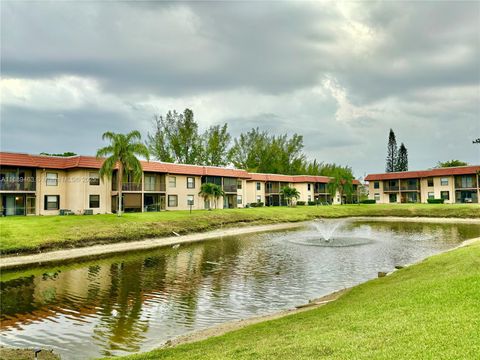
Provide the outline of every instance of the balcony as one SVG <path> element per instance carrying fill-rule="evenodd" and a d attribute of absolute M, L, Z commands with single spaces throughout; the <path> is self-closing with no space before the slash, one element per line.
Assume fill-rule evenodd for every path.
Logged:
<path fill-rule="evenodd" d="M 275 194 L 280 192 L 280 185 L 277 183 L 267 183 L 267 184 L 265 188 L 265 193 L 268 194 Z"/>
<path fill-rule="evenodd" d="M 142 189 L 142 184 L 140 183 L 127 182 L 122 184 L 122 191 L 136 191 L 140 192 Z"/>
<path fill-rule="evenodd" d="M 476 176 L 459 176 L 455 178 L 455 188 L 458 189 L 476 189 L 477 187 L 477 181 Z"/>
<path fill-rule="evenodd" d="M 236 193 L 237 191 L 237 186 L 236 184 L 232 185 L 225 185 L 224 183 L 223 187 L 223 191 L 227 193 Z"/>
<path fill-rule="evenodd" d="M 145 183 L 145 186 L 144 191 L 147 192 L 151 191 L 152 192 L 156 192 L 160 191 L 162 192 L 166 191 L 166 186 L 165 182 L 157 182 L 154 184 Z"/>
<path fill-rule="evenodd" d="M 0 180 L 0 191 L 35 191 L 36 189 L 36 183 L 31 181 L 25 182 L 27 181 L 9 181 L 3 178 L 1 182 Z"/>
<path fill-rule="evenodd" d="M 317 194 L 323 194 L 328 193 L 328 190 L 326 185 L 322 186 L 315 186 L 314 192 Z"/>
<path fill-rule="evenodd" d="M 394 185 L 384 184 L 384 189 L 383 187 L 384 192 L 397 192 L 399 191 L 399 187 L 398 185 Z"/>

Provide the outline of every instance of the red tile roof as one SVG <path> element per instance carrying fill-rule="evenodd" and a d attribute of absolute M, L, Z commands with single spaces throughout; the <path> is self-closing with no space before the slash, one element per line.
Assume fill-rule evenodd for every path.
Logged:
<path fill-rule="evenodd" d="M 250 173 L 250 178 L 246 181 L 262 181 L 266 182 L 270 181 L 279 182 L 302 183 L 329 183 L 331 178 L 326 176 L 299 175 L 286 175 L 276 174 L 254 173 Z M 353 184 L 359 185 L 360 183 L 358 180 L 354 179 Z"/>
<path fill-rule="evenodd" d="M 247 179 L 253 181 L 273 181 L 295 183 L 328 183 L 331 178 L 323 176 L 297 175 L 294 176 L 290 175 L 255 173 L 249 173 L 245 170 L 217 167 L 178 164 L 154 161 L 141 161 L 143 170 L 149 172 L 154 172 L 200 176 L 214 176 L 231 177 Z M 0 152 L 0 166 L 13 166 L 30 167 L 50 169 L 65 169 L 82 168 L 99 169 L 103 163 L 103 159 L 90 156 L 80 156 L 64 157 L 5 152 Z M 354 180 L 353 184 L 359 184 L 358 180 Z"/>
<path fill-rule="evenodd" d="M 4 152 L 0 152 L 0 166 L 15 166 L 30 167 L 50 169 L 61 169 L 86 168 L 99 169 L 102 165 L 104 160 L 91 156 L 81 156 L 63 157 Z M 248 178 L 251 176 L 244 170 L 205 166 L 187 165 L 168 163 L 153 161 L 141 161 L 142 165 L 144 171 L 158 172 L 174 174 L 196 175 L 200 176 L 204 175 L 230 177 L 243 178 Z"/>
<path fill-rule="evenodd" d="M 405 179 L 416 178 L 422 178 L 436 176 L 444 176 L 461 175 L 474 174 L 480 171 L 480 165 L 475 165 L 473 166 L 452 167 L 446 168 L 439 168 L 427 170 L 417 171 L 395 172 L 388 173 L 370 174 L 365 178 L 366 181 L 381 180 Z"/>

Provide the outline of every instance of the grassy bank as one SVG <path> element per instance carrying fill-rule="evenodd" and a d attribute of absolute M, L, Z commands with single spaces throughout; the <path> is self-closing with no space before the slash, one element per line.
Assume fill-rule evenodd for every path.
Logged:
<path fill-rule="evenodd" d="M 130 360 L 154 359 L 322 359 L 477 359 L 480 349 L 480 242 L 473 245 L 430 258 L 419 264 L 401 270 L 388 277 L 373 280 L 356 287 L 336 301 L 316 309 L 253 325 L 224 335 L 199 342 L 122 358 Z"/>
<path fill-rule="evenodd" d="M 121 217 L 115 215 L 69 216 L 6 217 L 0 219 L 0 251 L 4 254 L 21 252 L 26 253 L 58 248 L 76 247 L 104 243 L 137 240 L 152 237 L 172 236 L 172 231 L 182 234 L 212 230 L 221 227 L 284 222 L 295 222 L 308 220 L 320 217 L 331 218 L 354 216 L 402 216 L 480 218 L 480 205 L 470 205 L 405 204 L 403 205 L 355 205 L 333 206 L 304 206 L 293 208 L 280 207 L 268 208 L 232 209 L 209 211 L 195 211 L 191 214 L 187 211 L 177 211 L 154 213 L 144 213 L 126 214 Z"/>

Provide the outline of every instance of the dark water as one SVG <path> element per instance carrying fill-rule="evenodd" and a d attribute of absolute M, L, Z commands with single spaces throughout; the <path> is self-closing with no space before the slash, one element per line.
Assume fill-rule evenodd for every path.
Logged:
<path fill-rule="evenodd" d="M 335 232 L 342 246 L 326 246 L 315 241 L 320 231 L 313 226 L 296 231 L 276 232 L 226 238 L 173 248 L 155 250 L 105 259 L 48 268 L 34 268 L 20 272 L 3 272 L 1 276 L 1 315 L 0 338 L 3 345 L 18 347 L 38 347 L 52 348 L 66 359 L 83 359 L 111 355 L 119 355 L 149 350 L 178 335 L 227 321 L 265 314 L 292 307 L 333 291 L 354 285 L 375 277 L 378 271 L 388 271 L 399 265 L 410 263 L 454 246 L 466 239 L 480 236 L 480 226 L 474 225 L 365 222 L 352 223 L 346 222 Z M 347 246 L 349 237 L 356 246 Z"/>

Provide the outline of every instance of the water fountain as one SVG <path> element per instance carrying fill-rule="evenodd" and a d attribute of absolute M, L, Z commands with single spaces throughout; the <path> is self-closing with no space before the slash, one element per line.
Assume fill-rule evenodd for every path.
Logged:
<path fill-rule="evenodd" d="M 348 223 L 348 219 L 320 219 L 312 222 L 310 227 L 305 232 L 299 233 L 297 238 L 293 239 L 289 239 L 289 241 L 298 244 L 312 246 L 338 247 L 357 246 L 371 243 L 373 240 L 370 236 L 368 229 L 360 232 L 357 230 L 353 232 L 345 229 L 345 225 Z"/>

